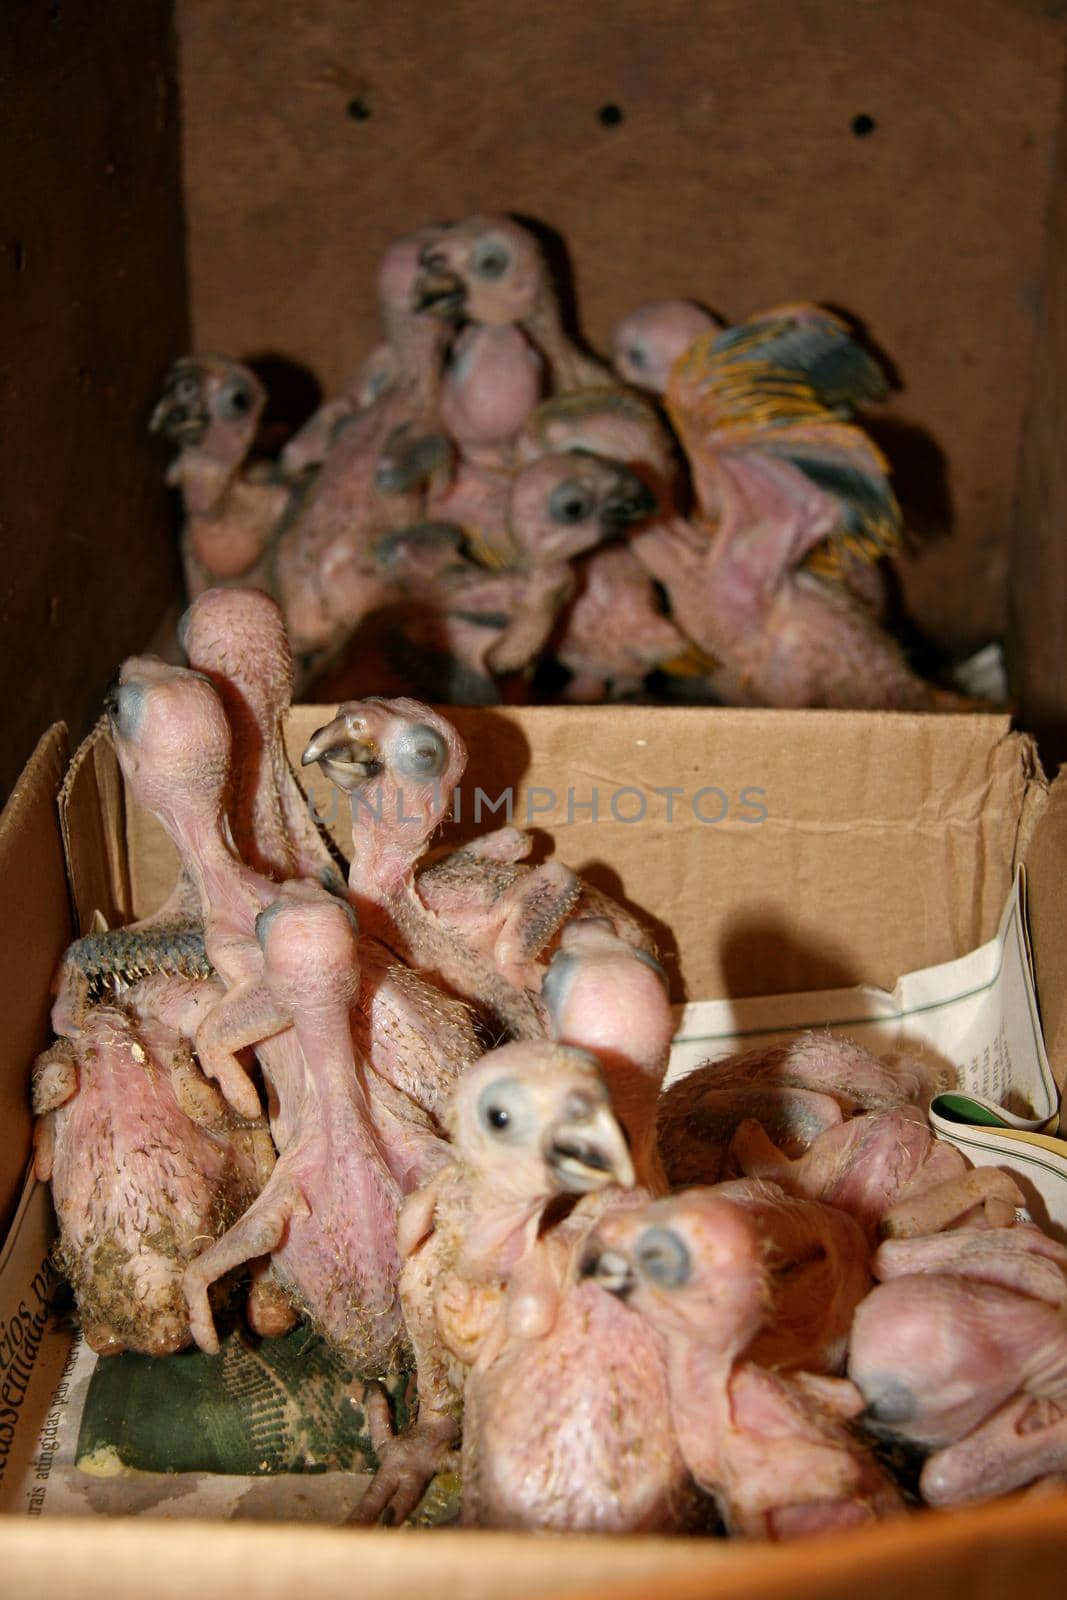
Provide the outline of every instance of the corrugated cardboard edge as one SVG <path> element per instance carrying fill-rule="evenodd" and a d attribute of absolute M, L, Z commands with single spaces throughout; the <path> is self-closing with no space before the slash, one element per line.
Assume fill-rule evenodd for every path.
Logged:
<path fill-rule="evenodd" d="M 43 735 L 0 816 L 0 881 L 4 889 L 4 915 L 0 920 L 0 1013 L 4 1017 L 0 1069 L 0 1122 L 5 1148 L 0 1168 L 0 1238 L 5 1233 L 20 1194 L 31 1145 L 31 1117 L 27 1090 L 30 1062 L 47 1043 L 51 977 L 71 932 L 64 854 L 55 801 L 69 750 L 67 726 L 57 722 Z"/>
<path fill-rule="evenodd" d="M 68 871 L 69 890 L 78 929 L 87 931 L 95 910 L 104 913 L 110 927 L 128 921 L 133 917 L 129 867 L 126 846 L 126 793 L 104 717 L 74 753 L 59 795 L 59 814 Z"/>

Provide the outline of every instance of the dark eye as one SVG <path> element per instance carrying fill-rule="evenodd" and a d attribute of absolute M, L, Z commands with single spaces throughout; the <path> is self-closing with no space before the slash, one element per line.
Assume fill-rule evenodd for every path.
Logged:
<path fill-rule="evenodd" d="M 688 1249 L 677 1233 L 665 1228 L 650 1228 L 640 1237 L 634 1250 L 634 1258 L 643 1275 L 661 1287 L 676 1288 L 684 1284 L 690 1276 L 691 1264 Z"/>
<path fill-rule="evenodd" d="M 448 749 L 446 742 L 433 728 L 423 724 L 414 724 L 401 735 L 394 750 L 392 763 L 396 771 L 403 776 L 417 778 L 434 778 L 443 771 L 447 761 Z"/>
<path fill-rule="evenodd" d="M 188 402 L 195 400 L 199 395 L 199 383 L 195 376 L 186 375 L 177 379 L 173 386 L 174 395 L 179 401 Z"/>
<path fill-rule="evenodd" d="M 557 522 L 567 524 L 576 524 L 585 520 L 594 511 L 595 501 L 591 492 L 578 482 L 568 481 L 557 486 L 550 498 L 549 507 L 552 518 Z"/>
<path fill-rule="evenodd" d="M 490 240 L 478 245 L 472 253 L 472 268 L 479 277 L 492 280 L 500 279 L 505 273 L 510 265 L 510 256 L 503 244 L 495 240 Z"/>
<path fill-rule="evenodd" d="M 218 398 L 216 409 L 219 416 L 227 420 L 235 420 L 247 414 L 252 407 L 252 393 L 244 384 L 235 384 L 222 389 Z"/>
<path fill-rule="evenodd" d="M 110 686 L 105 699 L 105 708 L 112 730 L 128 739 L 134 736 L 146 693 L 140 684 L 115 682 Z"/>
<path fill-rule="evenodd" d="M 528 1098 L 521 1083 L 511 1078 L 500 1078 L 486 1085 L 479 1098 L 477 1112 L 481 1126 L 507 1143 L 522 1143 L 529 1120 Z"/>
<path fill-rule="evenodd" d="M 630 347 L 625 352 L 626 359 L 633 367 L 639 370 L 643 369 L 646 365 L 646 357 L 644 351 L 639 347 Z"/>

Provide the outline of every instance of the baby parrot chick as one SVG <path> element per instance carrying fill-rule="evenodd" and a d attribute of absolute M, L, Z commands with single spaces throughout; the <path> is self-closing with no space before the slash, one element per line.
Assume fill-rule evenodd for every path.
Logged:
<path fill-rule="evenodd" d="M 152 416 L 150 428 L 178 445 L 178 453 L 167 472 L 167 482 L 181 491 L 186 517 L 182 538 L 182 554 L 187 593 L 191 599 L 215 584 L 241 582 L 269 590 L 273 587 L 269 561 L 270 548 L 291 496 L 288 487 L 272 479 L 268 468 L 246 469 L 244 463 L 256 436 L 267 393 L 257 377 L 246 365 L 217 356 L 205 355 L 180 358 L 168 375 L 165 391 Z"/>
<path fill-rule="evenodd" d="M 398 1234 L 404 1262 L 399 1289 L 417 1364 L 419 1419 L 413 1431 L 380 1445 L 381 1468 L 360 1508 L 359 1521 L 374 1521 L 387 1509 L 391 1521 L 407 1516 L 457 1436 L 467 1370 L 477 1357 L 504 1339 L 505 1284 L 514 1284 L 526 1331 L 548 1332 L 556 1318 L 556 1285 L 539 1277 L 535 1247 L 544 1207 L 554 1195 L 591 1193 L 611 1185 L 631 1188 L 635 1176 L 624 1135 L 614 1117 L 606 1084 L 594 1059 L 584 1051 L 533 1040 L 499 1047 L 467 1070 L 457 1085 L 447 1117 L 454 1155 L 452 1163 L 404 1203 Z"/>
<path fill-rule="evenodd" d="M 846 1381 L 772 1372 L 743 1357 L 765 1324 L 772 1304 L 761 1236 L 752 1216 L 711 1190 L 695 1190 L 602 1219 L 590 1240 L 586 1270 L 654 1327 L 666 1343 L 671 1418 L 686 1462 L 697 1482 L 715 1497 L 729 1533 L 751 1538 L 786 1539 L 862 1524 L 902 1510 L 899 1493 L 845 1424 L 862 1407 L 859 1395 Z"/>

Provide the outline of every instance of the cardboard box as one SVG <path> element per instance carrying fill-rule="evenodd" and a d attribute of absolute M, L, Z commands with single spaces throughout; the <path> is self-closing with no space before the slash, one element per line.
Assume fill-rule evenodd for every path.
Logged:
<path fill-rule="evenodd" d="M 1048 1050 L 1060 1086 L 1067 1077 L 1067 962 L 1059 898 L 1067 859 L 1067 778 L 1047 786 L 1027 737 L 1010 732 L 1005 718 L 670 710 L 539 709 L 454 712 L 472 757 L 453 836 L 473 831 L 476 790 L 499 807 L 509 791 L 515 822 L 546 826 L 560 858 L 655 915 L 670 959 L 677 998 L 762 993 L 866 981 L 890 986 L 901 970 L 961 955 L 992 935 L 1017 861 L 1026 861 L 1038 985 Z M 776 1550 L 700 1540 L 580 1538 L 437 1532 L 6 1518 L 0 1524 L 0 1597 L 46 1588 L 56 1600 L 123 1600 L 148 1588 L 162 1599 L 250 1591 L 263 1600 L 313 1591 L 318 1600 L 412 1596 L 591 1595 L 811 1600 L 848 1595 L 890 1600 L 916 1591 L 986 1597 L 1062 1594 L 1067 1494 L 1020 1498 L 957 1514 L 926 1513 L 861 1534 Z M 8 913 L 1 923 L 5 1047 L 0 1092 L 7 1134 L 0 1160 L 0 1198 L 8 1215 L 24 1175 L 29 1147 L 28 1068 L 47 1036 L 48 983 L 62 948 L 98 907 L 114 922 L 152 909 L 171 883 L 174 853 L 154 823 L 130 807 L 103 730 L 78 751 L 64 782 L 65 731 L 57 727 L 43 738 L 0 823 L 0 874 Z M 290 715 L 289 741 L 294 754 L 334 708 L 301 706 Z M 314 796 L 328 815 L 333 791 L 313 773 Z"/>

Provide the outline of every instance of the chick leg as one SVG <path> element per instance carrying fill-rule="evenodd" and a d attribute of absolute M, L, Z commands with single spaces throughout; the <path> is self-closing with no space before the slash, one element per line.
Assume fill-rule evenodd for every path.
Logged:
<path fill-rule="evenodd" d="M 252 1205 L 226 1233 L 188 1266 L 183 1279 L 183 1287 L 189 1311 L 190 1330 L 197 1345 L 208 1354 L 218 1353 L 219 1345 L 208 1294 L 210 1286 L 231 1270 L 270 1253 L 280 1245 L 292 1218 L 308 1214 L 307 1204 L 295 1185 L 284 1181 L 268 1186 Z"/>
<path fill-rule="evenodd" d="M 359 1525 L 401 1523 L 414 1511 L 435 1473 L 458 1467 L 458 1454 L 454 1447 L 458 1438 L 459 1424 L 455 1416 L 435 1410 L 422 1401 L 415 1426 L 402 1435 L 395 1435 L 386 1395 L 378 1384 L 369 1384 L 364 1389 L 363 1402 L 373 1444 L 380 1463 L 378 1471 L 349 1521 Z"/>
<path fill-rule="evenodd" d="M 925 1501 L 936 1506 L 948 1506 L 985 1501 L 1046 1477 L 1062 1475 L 1067 1469 L 1067 1407 L 1052 1398 L 1018 1395 L 958 1443 L 935 1451 L 924 1465 L 919 1485 Z"/>
<path fill-rule="evenodd" d="M 208 1011 L 196 1032 L 195 1045 L 204 1075 L 216 1080 L 233 1109 L 252 1121 L 263 1113 L 256 1092 L 236 1054 L 240 1049 L 258 1044 L 289 1027 L 292 1019 L 278 1007 L 266 986 L 255 982 L 238 985 Z"/>

